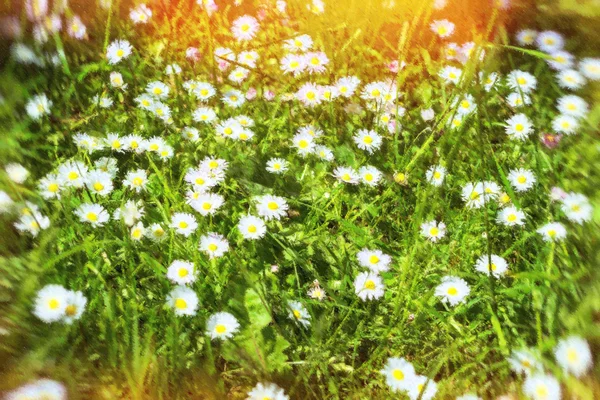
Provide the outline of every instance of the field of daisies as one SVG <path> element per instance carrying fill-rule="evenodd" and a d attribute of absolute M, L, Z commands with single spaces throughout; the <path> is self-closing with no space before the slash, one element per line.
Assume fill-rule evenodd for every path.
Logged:
<path fill-rule="evenodd" d="M 463 0 L 408 1 L 400 0 L 151 0 L 27 0 L 3 4 L 0 28 L 0 398 L 15 399 L 459 399 L 594 399 L 600 396 L 596 350 L 600 348 L 599 199 L 600 49 L 565 19 L 549 17 L 553 1 Z"/>

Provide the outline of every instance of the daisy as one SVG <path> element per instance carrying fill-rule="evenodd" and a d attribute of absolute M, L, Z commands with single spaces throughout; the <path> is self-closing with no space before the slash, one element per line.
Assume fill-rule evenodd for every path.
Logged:
<path fill-rule="evenodd" d="M 451 118 L 448 119 L 448 124 L 449 128 L 454 129 L 458 129 L 462 127 L 463 126 L 464 118 L 462 115 L 458 114 L 454 114 Z"/>
<path fill-rule="evenodd" d="M 199 250 L 206 253 L 211 259 L 220 257 L 224 255 L 229 249 L 229 244 L 225 237 L 218 233 L 210 232 L 200 238 Z"/>
<path fill-rule="evenodd" d="M 382 137 L 373 130 L 360 129 L 353 138 L 354 141 L 360 149 L 367 151 L 369 153 L 373 153 L 374 151 L 379 149 L 382 143 Z"/>
<path fill-rule="evenodd" d="M 225 312 L 219 312 L 214 314 L 209 317 L 206 326 L 206 334 L 212 338 L 210 339 L 218 339 L 225 340 L 231 338 L 239 329 L 240 325 L 236 318 L 232 314 Z"/>
<path fill-rule="evenodd" d="M 568 69 L 560 72 L 556 75 L 558 82 L 559 86 L 563 88 L 574 90 L 582 88 L 585 84 L 586 80 L 583 75 L 582 75 L 576 70 Z"/>
<path fill-rule="evenodd" d="M 139 201 L 128 200 L 113 212 L 113 219 L 117 220 L 121 220 L 128 226 L 133 226 L 136 222 L 140 220 L 144 214 L 144 210 L 143 203 Z"/>
<path fill-rule="evenodd" d="M 483 73 L 480 73 L 480 78 L 484 85 L 485 92 L 489 92 L 492 88 L 494 88 L 499 81 L 499 76 L 497 73 L 493 72 L 489 74 L 484 78 L 483 77 Z"/>
<path fill-rule="evenodd" d="M 12 207 L 14 203 L 13 201 L 8 194 L 4 191 L 0 191 L 0 214 L 5 213 L 7 213 Z"/>
<path fill-rule="evenodd" d="M 317 145 L 314 147 L 313 154 L 315 154 L 320 159 L 324 161 L 330 162 L 334 160 L 334 156 L 332 150 L 325 146 L 321 145 Z"/>
<path fill-rule="evenodd" d="M 529 95 L 522 93 L 517 92 L 513 92 L 508 95 L 506 99 L 507 102 L 511 107 L 516 108 L 522 107 L 522 106 L 531 104 L 531 99 Z M 522 115 L 524 114 L 519 114 Z"/>
<path fill-rule="evenodd" d="M 148 179 L 146 171 L 141 169 L 136 170 L 128 172 L 123 182 L 123 186 L 124 186 L 136 191 L 138 193 L 145 189 Z"/>
<path fill-rule="evenodd" d="M 263 238 L 266 232 L 266 226 L 263 220 L 257 217 L 251 215 L 247 215 L 240 218 L 237 227 L 244 239 L 253 240 Z"/>
<path fill-rule="evenodd" d="M 280 66 L 281 70 L 286 74 L 290 73 L 296 76 L 300 75 L 306 68 L 306 60 L 304 56 L 299 54 L 287 54 L 281 59 Z"/>
<path fill-rule="evenodd" d="M 310 82 L 306 82 L 306 83 L 302 85 L 298 91 L 296 92 L 295 97 L 306 106 L 311 107 L 316 105 L 320 103 L 322 99 L 320 93 L 320 89 L 314 84 Z"/>
<path fill-rule="evenodd" d="M 192 283 L 196 280 L 196 275 L 194 265 L 192 262 L 179 260 L 174 260 L 170 265 L 167 270 L 167 278 L 173 282 L 179 285 L 184 285 Z"/>
<path fill-rule="evenodd" d="M 561 114 L 571 116 L 577 118 L 581 118 L 585 117 L 588 111 L 588 106 L 587 102 L 578 96 L 572 95 L 561 96 L 557 101 L 557 107 Z"/>
<path fill-rule="evenodd" d="M 562 200 L 561 208 L 569 220 L 581 224 L 586 221 L 591 221 L 593 209 L 587 197 L 579 193 L 569 192 Z"/>
<path fill-rule="evenodd" d="M 193 186 L 194 190 L 201 192 L 204 192 L 217 185 L 217 182 L 210 176 L 210 172 L 204 168 L 192 169 L 190 168 L 186 174 L 184 180 Z"/>
<path fill-rule="evenodd" d="M 147 230 L 147 235 L 151 240 L 155 242 L 159 242 L 165 239 L 166 237 L 164 228 L 158 223 L 154 223 L 149 226 Z"/>
<path fill-rule="evenodd" d="M 223 93 L 222 102 L 231 107 L 236 108 L 240 107 L 245 101 L 245 97 L 243 93 L 235 89 L 231 89 Z"/>
<path fill-rule="evenodd" d="M 170 227 L 175 229 L 176 233 L 184 235 L 185 237 L 189 237 L 196 229 L 198 225 L 195 219 L 192 214 L 186 213 L 182 213 L 181 212 L 173 214 L 171 221 Z"/>
<path fill-rule="evenodd" d="M 297 133 L 292 139 L 293 147 L 297 148 L 299 155 L 305 156 L 311 153 L 314 149 L 315 144 L 313 136 L 307 133 Z"/>
<path fill-rule="evenodd" d="M 275 384 L 271 383 L 258 383 L 248 394 L 247 400 L 263 400 L 267 399 L 272 400 L 289 400 L 289 396 L 285 395 L 284 390 Z"/>
<path fill-rule="evenodd" d="M 431 120 L 435 117 L 435 113 L 433 109 L 431 108 L 427 108 L 429 109 L 425 109 L 421 110 L 420 115 L 424 122 L 426 122 Z"/>
<path fill-rule="evenodd" d="M 389 266 L 392 260 L 391 256 L 385 254 L 380 250 L 370 250 L 365 248 L 357 253 L 357 258 L 360 265 L 371 270 L 372 272 L 377 273 L 389 270 Z"/>
<path fill-rule="evenodd" d="M 546 60 L 550 67 L 555 70 L 559 71 L 572 68 L 574 64 L 574 56 L 566 51 L 557 51 L 551 53 L 550 56 L 551 58 Z"/>
<path fill-rule="evenodd" d="M 592 356 L 589 345 L 585 339 L 577 336 L 570 336 L 560 340 L 554 350 L 554 354 L 557 362 L 561 367 L 565 373 L 569 373 L 580 379 L 592 366 Z"/>
<path fill-rule="evenodd" d="M 558 33 L 553 31 L 543 31 L 538 34 L 536 40 L 536 44 L 539 49 L 545 52 L 550 53 L 561 50 L 564 45 L 564 40 L 562 36 Z"/>
<path fill-rule="evenodd" d="M 358 170 L 358 174 L 361 178 L 362 182 L 370 186 L 377 186 L 383 174 L 376 168 L 372 166 L 363 166 Z"/>
<path fill-rule="evenodd" d="M 380 372 L 385 377 L 387 385 L 394 391 L 408 391 L 412 382 L 416 377 L 415 371 L 413 365 L 404 358 L 389 357 L 385 366 Z"/>
<path fill-rule="evenodd" d="M 519 350 L 513 350 L 510 357 L 509 356 L 508 361 L 513 371 L 518 374 L 523 374 L 529 375 L 537 371 L 541 371 L 543 369 L 542 365 L 539 360 L 539 355 L 537 351 L 530 349 L 524 348 Z"/>
<path fill-rule="evenodd" d="M 446 226 L 442 221 L 438 222 L 434 220 L 427 222 L 423 223 L 420 228 L 421 230 L 421 235 L 427 238 L 431 241 L 435 243 L 436 242 L 445 236 L 446 232 Z"/>
<path fill-rule="evenodd" d="M 87 300 L 83 293 L 79 291 L 68 291 L 65 300 L 65 305 L 63 321 L 67 324 L 72 324 L 76 320 L 80 319 L 85 309 L 86 303 L 87 305 Z"/>
<path fill-rule="evenodd" d="M 231 31 L 234 37 L 239 41 L 246 41 L 250 40 L 255 37 L 258 31 L 259 27 L 258 21 L 254 17 L 247 15 L 245 15 L 240 17 L 233 21 Z"/>
<path fill-rule="evenodd" d="M 508 74 L 507 79 L 507 85 L 515 91 L 523 93 L 528 93 L 535 89 L 537 85 L 537 79 L 531 74 L 527 72 L 519 70 L 514 70 Z"/>
<path fill-rule="evenodd" d="M 209 171 L 209 176 L 216 181 L 219 182 L 222 180 L 221 176 L 224 174 L 228 166 L 227 160 L 207 157 L 200 163 L 200 169 Z"/>
<path fill-rule="evenodd" d="M 497 218 L 498 223 L 508 226 L 524 225 L 524 220 L 526 216 L 522 211 L 513 206 L 509 206 L 499 211 Z"/>
<path fill-rule="evenodd" d="M 131 20 L 136 24 L 141 24 L 139 23 L 146 24 L 152 16 L 152 10 L 144 4 L 141 4 L 135 8 L 131 10 L 129 15 Z"/>
<path fill-rule="evenodd" d="M 371 272 L 363 272 L 358 274 L 354 282 L 355 289 L 355 293 L 364 301 L 378 299 L 383 296 L 385 287 L 382 280 L 380 276 L 375 273 Z"/>
<path fill-rule="evenodd" d="M 527 191 L 532 188 L 536 181 L 536 179 L 532 171 L 520 168 L 515 170 L 511 170 L 507 177 L 514 189 L 518 192 L 523 192 Z"/>
<path fill-rule="evenodd" d="M 160 101 L 154 101 L 149 110 L 152 113 L 157 117 L 166 122 L 172 121 L 171 120 L 171 111 L 169 106 L 165 104 Z"/>
<path fill-rule="evenodd" d="M 112 177 L 110 173 L 100 170 L 92 170 L 86 177 L 86 186 L 91 192 L 101 196 L 105 196 L 111 193 L 113 189 Z"/>
<path fill-rule="evenodd" d="M 583 76 L 588 79 L 594 81 L 600 80 L 600 58 L 583 58 L 579 63 L 579 70 Z"/>
<path fill-rule="evenodd" d="M 516 36 L 517 41 L 520 45 L 524 46 L 528 46 L 533 45 L 536 39 L 538 32 L 534 30 L 530 29 L 526 29 L 519 31 Z"/>
<path fill-rule="evenodd" d="M 43 198 L 48 199 L 56 198 L 60 198 L 60 193 L 64 188 L 64 181 L 56 174 L 51 173 L 47 175 L 38 182 L 38 189 Z M 0 210 L 2 207 L 0 205 Z"/>
<path fill-rule="evenodd" d="M 259 58 L 259 54 L 255 51 L 242 51 L 239 55 L 238 53 L 237 59 L 238 63 L 244 65 L 254 68 L 256 67 L 256 63 Z"/>
<path fill-rule="evenodd" d="M 132 52 L 132 47 L 127 40 L 114 40 L 107 48 L 107 52 L 106 56 L 108 60 L 109 64 L 113 65 L 118 63 L 122 60 L 128 57 Z"/>
<path fill-rule="evenodd" d="M 552 375 L 540 373 L 536 373 L 528 376 L 525 380 L 523 386 L 523 392 L 533 400 L 561 400 L 561 392 L 560 383 Z"/>
<path fill-rule="evenodd" d="M 103 226 L 109 219 L 109 214 L 100 204 L 87 203 L 82 204 L 76 209 L 75 214 L 79 217 L 81 222 L 85 222 L 90 224 L 94 227 Z"/>
<path fill-rule="evenodd" d="M 312 52 L 304 54 L 304 64 L 306 68 L 310 74 L 317 73 L 322 73 L 326 70 L 325 66 L 329 63 L 329 59 L 324 52 Z"/>
<path fill-rule="evenodd" d="M 37 236 L 41 230 L 47 229 L 50 225 L 50 219 L 37 211 L 31 211 L 26 214 L 21 216 L 18 221 L 14 224 L 15 228 L 21 232 L 26 232 L 30 233 L 33 237 Z"/>
<path fill-rule="evenodd" d="M 55 322 L 60 320 L 64 317 L 67 304 L 68 291 L 60 285 L 50 284 L 38 291 L 36 298 L 33 312 L 36 317 L 47 323 Z"/>
<path fill-rule="evenodd" d="M 437 165 L 429 168 L 426 174 L 427 181 L 431 183 L 432 185 L 437 187 L 441 186 L 444 180 L 446 173 L 446 169 L 442 166 Z"/>
<path fill-rule="evenodd" d="M 168 86 L 165 84 L 159 81 L 154 81 L 149 83 L 146 87 L 146 91 L 148 94 L 160 99 L 162 99 L 167 98 L 170 90 Z"/>
<path fill-rule="evenodd" d="M 130 233 L 130 237 L 135 241 L 139 241 L 144 237 L 146 230 L 142 222 L 139 222 L 131 228 Z"/>
<path fill-rule="evenodd" d="M 553 119 L 552 123 L 552 127 L 555 132 L 560 133 L 567 134 L 567 135 L 575 133 L 578 128 L 578 121 L 573 116 L 567 115 L 559 115 Z"/>
<path fill-rule="evenodd" d="M 458 84 L 462 75 L 462 70 L 458 68 L 451 66 L 445 66 L 440 70 L 439 75 L 444 81 L 447 85 L 449 83 Z"/>
<path fill-rule="evenodd" d="M 53 103 L 48 98 L 45 94 L 41 94 L 32 97 L 27 103 L 25 107 L 27 113 L 31 118 L 35 120 L 39 120 L 42 116 L 50 114 L 50 109 Z"/>
<path fill-rule="evenodd" d="M 103 145 L 102 146 L 102 141 L 100 141 L 96 138 L 89 135 L 85 133 L 78 133 L 73 136 L 73 140 L 77 147 L 86 151 L 91 154 L 96 150 L 102 149 Z"/>
<path fill-rule="evenodd" d="M 520 140 L 525 140 L 533 131 L 533 126 L 531 122 L 525 114 L 516 114 L 507 120 L 505 130 L 509 137 Z"/>
<path fill-rule="evenodd" d="M 457 113 L 464 116 L 471 114 L 476 108 L 475 100 L 472 95 L 468 94 L 461 99 L 456 99 L 454 106 L 457 110 Z"/>
<path fill-rule="evenodd" d="M 288 164 L 286 160 L 279 158 L 271 158 L 268 162 L 267 160 L 267 165 L 266 170 L 269 172 L 273 173 L 280 174 L 288 170 Z"/>
<path fill-rule="evenodd" d="M 539 228 L 536 232 L 540 234 L 545 241 L 550 242 L 555 241 L 559 241 L 563 240 L 566 236 L 567 232 L 565 228 L 561 223 L 555 222 L 551 222 Z"/>
<path fill-rule="evenodd" d="M 240 123 L 236 120 L 232 118 L 228 118 L 228 119 L 219 123 L 215 128 L 215 133 L 219 136 L 231 138 L 236 138 L 243 129 Z"/>
<path fill-rule="evenodd" d="M 198 82 L 196 87 L 193 92 L 196 97 L 200 100 L 204 102 L 208 101 L 211 98 L 216 94 L 216 90 L 210 83 L 206 82 Z"/>
<path fill-rule="evenodd" d="M 354 184 L 358 184 L 360 177 L 356 171 L 352 168 L 348 167 L 337 167 L 333 172 L 333 176 L 341 182 L 345 183 Z"/>
<path fill-rule="evenodd" d="M 297 38 L 289 39 L 284 41 L 283 48 L 289 52 L 305 52 L 311 49 L 313 44 L 312 38 L 306 34 L 301 35 L 296 37 Z"/>
<path fill-rule="evenodd" d="M 165 70 L 165 74 L 168 75 L 180 75 L 182 71 L 181 67 L 178 64 L 174 63 L 166 66 Z"/>
<path fill-rule="evenodd" d="M 196 294 L 192 289 L 185 286 L 176 286 L 169 294 L 167 297 L 167 305 L 174 309 L 175 315 L 180 316 L 190 316 L 195 315 L 198 305 L 198 298 Z"/>
<path fill-rule="evenodd" d="M 493 254 L 488 257 L 488 255 L 483 255 L 479 257 L 475 264 L 475 270 L 482 273 L 490 275 L 490 271 L 494 277 L 499 278 L 504 275 L 505 275 L 508 269 L 508 264 L 506 260 L 498 255 Z"/>
<path fill-rule="evenodd" d="M 304 327 L 308 327 L 311 323 L 310 324 L 311 317 L 307 310 L 302 303 L 297 301 L 291 300 L 287 302 L 288 310 L 288 317 Z"/>
<path fill-rule="evenodd" d="M 239 67 L 237 67 L 233 70 L 232 70 L 228 76 L 228 78 L 231 82 L 236 83 L 242 83 L 248 76 L 250 72 L 247 68 Z"/>
<path fill-rule="evenodd" d="M 410 382 L 410 386 L 407 393 L 410 399 L 411 400 L 432 400 L 435 396 L 437 392 L 437 386 L 436 382 L 424 376 L 416 375 L 414 379 Z"/>
<path fill-rule="evenodd" d="M 220 207 L 224 204 L 224 199 L 221 195 L 213 193 L 206 193 L 199 196 L 198 198 L 191 201 L 189 203 L 192 208 L 198 212 L 203 216 L 211 215 L 217 212 Z"/>
<path fill-rule="evenodd" d="M 451 22 L 446 19 L 442 20 L 437 20 L 433 21 L 430 25 L 430 29 L 437 35 L 441 38 L 445 38 L 450 36 L 453 34 L 455 27 L 454 23 Z"/>
<path fill-rule="evenodd" d="M 67 25 L 67 32 L 69 36 L 79 40 L 84 38 L 86 35 L 87 29 L 78 16 L 74 15 L 69 21 Z"/>
<path fill-rule="evenodd" d="M 276 219 L 278 220 L 287 215 L 288 205 L 285 198 L 277 196 L 267 195 L 256 197 L 257 204 L 256 206 L 258 215 L 262 217 L 266 220 Z"/>
<path fill-rule="evenodd" d="M 349 98 L 354 94 L 360 83 L 360 81 L 357 77 L 353 76 L 348 76 L 346 77 L 339 78 L 335 85 L 339 94 L 344 97 Z"/>
<path fill-rule="evenodd" d="M 441 284 L 436 287 L 435 291 L 435 295 L 441 298 L 441 301 L 450 305 L 455 306 L 464 301 L 470 292 L 470 288 L 466 281 L 460 278 L 452 276 L 446 276 L 442 278 Z"/>
<path fill-rule="evenodd" d="M 181 135 L 183 138 L 192 142 L 197 142 L 199 139 L 199 130 L 193 127 L 184 127 L 182 130 Z"/>
<path fill-rule="evenodd" d="M 14 182 L 20 184 L 24 183 L 29 175 L 29 171 L 24 167 L 20 164 L 16 163 L 10 163 L 5 166 L 5 170 L 9 178 Z"/>
<path fill-rule="evenodd" d="M 217 119 L 217 115 L 215 111 L 211 108 L 207 107 L 199 107 L 192 113 L 192 117 L 195 122 L 205 123 L 209 123 L 213 122 Z"/>

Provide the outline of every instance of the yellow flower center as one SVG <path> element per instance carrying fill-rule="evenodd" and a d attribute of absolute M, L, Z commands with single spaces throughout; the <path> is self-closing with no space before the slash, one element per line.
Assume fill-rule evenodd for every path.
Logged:
<path fill-rule="evenodd" d="M 48 191 L 55 193 L 59 191 L 59 185 L 56 183 L 52 183 L 48 185 Z"/>
<path fill-rule="evenodd" d="M 376 285 L 374 281 L 372 280 L 367 280 L 364 285 L 364 288 L 370 290 L 374 290 L 376 287 Z"/>
<path fill-rule="evenodd" d="M 366 144 L 371 144 L 373 142 L 373 138 L 370 136 L 366 136 L 363 138 L 363 142 Z"/>
<path fill-rule="evenodd" d="M 66 307 L 65 312 L 66 315 L 71 317 L 75 315 L 77 310 L 76 306 L 71 304 Z"/>
<path fill-rule="evenodd" d="M 546 233 L 552 238 L 555 237 L 557 232 L 555 231 L 557 230 L 551 229 Z"/>
<path fill-rule="evenodd" d="M 436 227 L 432 227 L 429 232 L 431 236 L 437 236 L 439 233 L 439 229 Z"/>
<path fill-rule="evenodd" d="M 179 277 L 184 278 L 182 277 L 186 277 L 188 274 L 188 270 L 185 268 L 180 268 L 178 272 Z"/>
<path fill-rule="evenodd" d="M 519 123 L 515 125 L 515 130 L 519 132 L 523 131 L 524 129 L 524 125 L 520 123 Z"/>
<path fill-rule="evenodd" d="M 393 377 L 397 380 L 400 381 L 404 380 L 405 375 L 404 374 L 402 370 L 398 369 L 394 369 L 392 372 Z"/>
<path fill-rule="evenodd" d="M 209 167 L 212 169 L 214 169 L 218 167 L 218 162 L 213 160 L 209 162 Z"/>
<path fill-rule="evenodd" d="M 248 228 L 248 232 L 253 233 L 254 233 L 258 230 L 257 229 L 255 225 L 250 225 Z"/>
<path fill-rule="evenodd" d="M 373 179 L 373 175 L 371 173 L 367 173 L 366 175 L 365 173 L 364 179 L 369 182 L 371 182 Z"/>
<path fill-rule="evenodd" d="M 159 87 L 155 87 L 153 90 L 153 92 L 155 95 L 159 95 L 162 94 L 163 90 Z"/>
<path fill-rule="evenodd" d="M 122 49 L 118 49 L 116 53 L 117 56 L 119 57 L 123 57 L 124 53 L 124 50 Z"/>
<path fill-rule="evenodd" d="M 350 181 L 351 180 L 351 176 L 347 173 L 346 173 L 342 176 L 342 180 L 346 181 Z"/>
<path fill-rule="evenodd" d="M 516 221 L 517 218 L 515 214 L 510 214 L 507 219 L 509 222 L 513 222 Z"/>
<path fill-rule="evenodd" d="M 152 143 L 154 144 L 151 144 L 149 148 L 153 151 L 157 151 L 159 149 L 159 145 L 156 143 Z"/>
<path fill-rule="evenodd" d="M 471 200 L 475 200 L 479 198 L 480 194 L 477 192 L 473 191 L 470 196 L 470 197 Z"/>
<path fill-rule="evenodd" d="M 210 210 L 212 206 L 210 203 L 206 202 L 204 204 L 203 202 L 202 208 L 205 210 Z"/>
<path fill-rule="evenodd" d="M 241 26 L 241 30 L 244 32 L 247 32 L 250 28 L 249 24 L 244 24 Z"/>
<path fill-rule="evenodd" d="M 96 221 L 98 220 L 98 216 L 97 214 L 93 212 L 89 212 L 86 217 L 89 221 Z"/>
<path fill-rule="evenodd" d="M 175 301 L 175 307 L 178 309 L 183 309 L 187 308 L 187 303 L 184 299 L 180 298 L 177 298 Z"/>
<path fill-rule="evenodd" d="M 546 387 L 546 386 L 539 384 L 536 388 L 536 393 L 538 397 L 543 398 L 547 398 L 548 394 L 548 390 Z"/>
<path fill-rule="evenodd" d="M 279 207 L 279 205 L 275 202 L 271 201 L 273 202 L 269 202 L 268 205 L 267 205 L 269 209 L 273 210 L 277 210 Z"/>
<path fill-rule="evenodd" d="M 74 180 L 78 178 L 79 176 L 79 174 L 75 171 L 71 171 L 70 173 L 69 171 L 68 178 L 70 180 Z"/>
<path fill-rule="evenodd" d="M 457 295 L 458 292 L 456 288 L 454 287 L 450 287 L 449 289 L 448 287 L 447 293 L 448 295 L 453 296 Z"/>
<path fill-rule="evenodd" d="M 519 77 L 518 79 L 517 77 L 517 82 L 519 85 L 523 85 L 527 82 L 525 78 L 521 77 Z"/>
<path fill-rule="evenodd" d="M 140 177 L 135 177 L 133 180 L 133 184 L 136 186 L 141 186 L 143 183 L 143 179 Z"/>
<path fill-rule="evenodd" d="M 226 327 L 224 325 L 220 324 L 218 324 L 217 326 L 216 324 L 215 330 L 218 334 L 222 334 L 226 332 Z"/>
<path fill-rule="evenodd" d="M 296 319 L 300 319 L 301 318 L 301 314 L 299 310 L 293 310 L 293 314 Z"/>
<path fill-rule="evenodd" d="M 440 179 L 441 177 L 441 173 L 437 171 L 435 171 L 433 175 L 434 178 L 436 179 Z"/>
<path fill-rule="evenodd" d="M 182 229 L 184 229 L 188 227 L 188 223 L 184 221 L 182 221 L 179 223 L 179 227 Z"/>
<path fill-rule="evenodd" d="M 102 183 L 98 182 L 96 182 L 95 184 L 94 182 L 93 188 L 97 191 L 102 191 L 104 189 L 104 185 Z"/>
<path fill-rule="evenodd" d="M 208 249 L 213 252 L 217 250 L 218 248 L 218 246 L 216 244 L 212 243 L 208 245 Z"/>
<path fill-rule="evenodd" d="M 379 257 L 375 255 L 371 255 L 369 259 L 369 261 L 371 264 L 375 264 L 379 262 L 380 261 Z"/>
<path fill-rule="evenodd" d="M 50 299 L 48 303 L 48 307 L 53 310 L 57 309 L 60 305 L 59 301 L 56 299 Z"/>
<path fill-rule="evenodd" d="M 306 98 L 310 100 L 314 100 L 316 98 L 316 94 L 312 91 L 309 91 L 308 93 L 307 91 Z"/>
<path fill-rule="evenodd" d="M 522 175 L 517 178 L 518 183 L 522 184 L 526 183 L 526 179 L 527 180 L 525 176 Z"/>
<path fill-rule="evenodd" d="M 142 233 L 141 229 L 137 228 L 132 232 L 132 237 L 138 239 L 141 237 Z"/>
<path fill-rule="evenodd" d="M 576 351 L 573 349 L 569 349 L 567 353 L 567 357 L 568 361 L 572 363 L 577 361 L 578 360 L 578 356 Z"/>

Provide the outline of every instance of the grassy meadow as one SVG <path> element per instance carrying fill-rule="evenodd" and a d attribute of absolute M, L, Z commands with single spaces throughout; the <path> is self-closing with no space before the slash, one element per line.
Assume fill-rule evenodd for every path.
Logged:
<path fill-rule="evenodd" d="M 596 351 L 600 348 L 599 212 L 600 126 L 600 7 L 593 2 L 570 1 L 240 0 L 57 1 L 27 0 L 0 4 L 0 395 L 10 399 L 460 399 L 592 399 L 600 397 Z"/>

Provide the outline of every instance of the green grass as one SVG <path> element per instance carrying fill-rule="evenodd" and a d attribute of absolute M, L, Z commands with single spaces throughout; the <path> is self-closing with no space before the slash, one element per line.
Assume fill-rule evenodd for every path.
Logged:
<path fill-rule="evenodd" d="M 331 60 L 326 73 L 310 79 L 323 85 L 346 75 L 357 75 L 364 83 L 394 77 L 384 65 L 391 59 L 406 59 L 408 65 L 395 76 L 402 94 L 397 103 L 407 109 L 397 133 L 375 127 L 373 110 L 356 115 L 343 112 L 347 99 L 310 109 L 278 98 L 271 103 L 259 98 L 233 110 L 212 99 L 221 119 L 245 113 L 256 121 L 254 140 L 248 143 L 218 139 L 211 127 L 194 123 L 190 114 L 199 105 L 180 86 L 185 79 L 212 81 L 219 90 L 212 51 L 222 45 L 241 50 L 228 31 L 234 17 L 257 10 L 251 3 L 239 8 L 224 5 L 209 21 L 192 2 L 155 3 L 151 25 L 135 27 L 128 19 L 129 2 L 115 2 L 111 9 L 84 13 L 76 1 L 67 13 L 80 14 L 88 30 L 88 40 L 78 41 L 61 32 L 35 51 L 64 48 L 66 57 L 55 67 L 22 66 L 10 58 L 0 72 L 2 138 L 0 164 L 19 161 L 33 174 L 24 185 L 15 185 L 2 173 L 0 187 L 16 201 L 31 200 L 51 219 L 51 226 L 34 239 L 13 229 L 16 215 L 0 214 L 0 326 L 5 334 L 0 342 L 0 390 L 8 390 L 42 376 L 64 382 L 72 398 L 241 399 L 259 381 L 277 382 L 292 399 L 386 399 L 393 396 L 380 372 L 388 357 L 406 357 L 418 372 L 438 382 L 438 398 L 451 398 L 473 391 L 485 398 L 519 392 L 523 378 L 512 373 L 506 360 L 512 350 L 528 345 L 544 353 L 544 367 L 559 378 L 567 396 L 591 399 L 600 392 L 596 367 L 580 381 L 563 373 L 554 361 L 553 350 L 559 339 L 574 333 L 587 339 L 594 351 L 600 344 L 598 262 L 598 166 L 600 109 L 597 82 L 576 93 L 588 100 L 591 110 L 577 135 L 565 136 L 556 149 L 547 149 L 537 135 L 550 129 L 555 99 L 563 93 L 540 53 L 514 48 L 514 28 L 536 27 L 533 21 L 478 8 L 464 0 L 445 15 L 421 3 L 398 5 L 394 12 L 383 11 L 378 2 L 348 1 L 338 8 L 329 3 L 322 17 L 307 12 L 303 1 L 289 1 L 290 26 L 263 22 L 258 38 L 246 45 L 260 52 L 260 63 L 241 87 L 271 88 L 279 95 L 295 91 L 307 78 L 294 79 L 278 71 L 282 40 L 307 32 Z M 35 182 L 71 157 L 89 164 L 107 150 L 90 155 L 76 148 L 71 137 L 79 131 L 101 138 L 109 132 L 163 137 L 174 148 L 175 156 L 166 162 L 153 155 L 117 154 L 119 170 L 114 193 L 103 199 L 81 189 L 49 202 L 38 195 Z M 81 223 L 73 212 L 82 202 L 98 202 L 111 212 L 130 198 L 145 201 L 145 226 L 157 221 L 167 227 L 173 212 L 193 212 L 200 226 L 187 240 L 168 229 L 165 242 L 132 241 L 128 228 L 116 220 L 97 230 Z M 476 76 L 479 71 L 496 71 L 504 75 L 514 69 L 529 71 L 539 79 L 532 105 L 524 110 L 537 128 L 527 142 L 509 140 L 502 123 L 515 112 L 502 100 L 509 90 L 484 91 Z M 446 17 L 457 23 L 456 42 L 476 39 L 486 43 L 486 63 L 468 62 L 460 86 L 444 86 L 438 76 L 441 42 L 430 35 L 427 21 Z M 215 190 L 226 198 L 225 206 L 213 217 L 202 217 L 185 204 L 185 172 L 209 155 L 230 161 L 225 181 Z M 44 324 L 31 313 L 37 290 L 50 282 L 83 292 L 88 300 L 83 317 L 72 325 Z M 467 210 L 460 195 L 465 182 L 495 180 L 528 215 L 524 227 L 508 227 L 496 224 L 497 204 Z M 176 317 L 164 302 L 173 285 L 164 274 L 174 259 L 192 260 L 201 274 L 192 286 L 201 304 L 195 317 Z M 360 271 L 355 254 L 364 247 L 377 248 L 394 258 L 390 271 L 383 273 L 386 289 L 383 298 L 363 303 L 354 292 L 353 280 Z M 268 234 L 257 242 L 243 240 L 235 227 L 240 216 L 254 210 L 252 197 L 269 193 L 285 197 L 290 207 L 289 217 L 268 223 Z M 154 79 L 169 84 L 174 123 L 168 126 L 135 106 L 133 99 Z M 553 186 L 585 194 L 595 207 L 593 220 L 582 225 L 569 222 L 548 195 Z M 297 128 L 315 123 L 325 132 L 320 142 L 334 149 L 335 161 L 330 164 L 313 157 L 301 158 L 290 145 Z M 339 184 L 331 175 L 335 165 L 358 167 L 369 164 L 384 172 L 383 184 L 375 188 Z M 207 317 L 218 310 L 233 313 L 241 324 L 240 332 L 229 342 L 212 341 L 204 334 Z M 465 304 L 448 308 L 433 293 L 444 275 L 460 275 L 472 288 Z M 475 260 L 490 251 L 509 261 L 509 275 L 498 280 L 474 271 Z M 460 129 L 447 129 L 446 119 L 454 114 L 451 101 L 471 92 L 479 106 Z M 219 232 L 228 238 L 231 251 L 212 261 L 197 250 L 200 236 L 206 232 Z M 351 136 L 361 128 L 376 129 L 385 137 L 382 149 L 370 155 L 356 148 Z M 36 123 L 26 116 L 23 105 L 37 93 L 46 93 L 53 103 L 51 115 Z M 509 170 L 520 167 L 532 169 L 538 181 L 531 191 L 515 194 L 506 177 Z M 104 54 L 108 43 L 119 38 L 130 40 L 136 51 L 115 67 L 107 63 Z M 567 240 L 552 245 L 544 242 L 535 230 L 552 219 L 566 224 Z M 150 178 L 147 190 L 136 195 L 120 186 L 127 170 L 146 169 Z M 420 235 L 420 224 L 433 219 L 447 223 L 447 237 L 434 245 Z M 312 325 L 305 330 L 288 318 L 287 300 L 300 300 L 312 315 Z M 594 56 L 585 36 L 573 33 L 566 48 L 574 54 Z M 425 170 L 439 163 L 449 170 L 442 188 L 426 182 Z M 291 164 L 284 176 L 267 173 L 265 162 L 274 156 L 285 158 Z M 109 72 L 119 70 L 129 87 L 123 92 L 109 88 Z M 325 301 L 311 300 L 306 293 L 316 278 L 328 293 Z M 181 140 L 183 126 L 197 126 L 202 140 L 194 144 Z M 109 93 L 116 103 L 109 109 L 98 108 L 91 100 L 97 93 Z M 193 45 L 200 49 L 204 59 L 193 66 L 184 58 L 186 47 Z M 182 66 L 182 76 L 167 77 L 163 69 L 173 61 Z M 435 120 L 424 124 L 418 112 L 431 106 L 437 111 Z M 393 181 L 397 171 L 408 175 L 406 185 Z"/>

